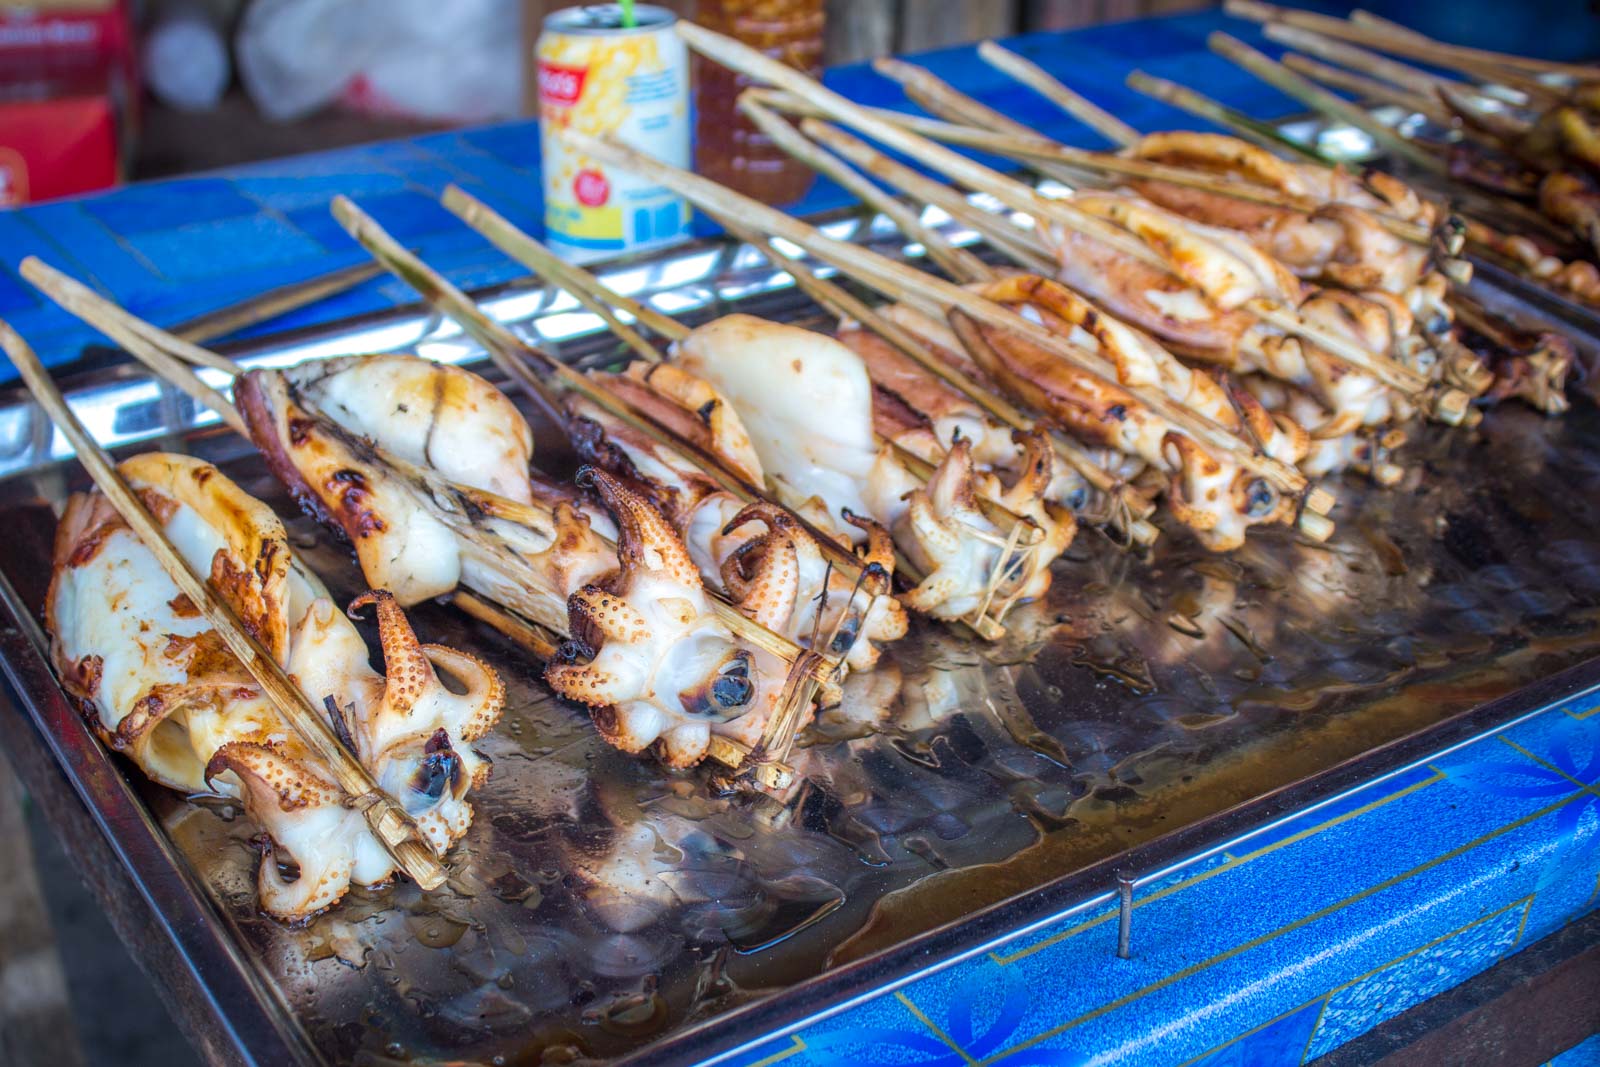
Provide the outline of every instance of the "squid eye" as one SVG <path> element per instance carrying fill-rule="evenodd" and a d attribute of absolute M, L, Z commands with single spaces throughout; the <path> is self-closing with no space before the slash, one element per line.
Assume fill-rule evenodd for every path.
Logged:
<path fill-rule="evenodd" d="M 1277 504 L 1277 493 L 1263 480 L 1258 479 L 1251 482 L 1246 490 L 1245 511 L 1249 517 L 1258 518 L 1268 514 Z"/>
<path fill-rule="evenodd" d="M 454 793 L 461 776 L 461 761 L 459 755 L 450 747 L 447 734 L 441 729 L 426 744 L 425 753 L 409 783 L 411 791 L 431 801 L 438 801 L 447 791 Z"/>
<path fill-rule="evenodd" d="M 1080 510 L 1087 504 L 1088 498 L 1087 488 L 1083 486 L 1078 486 L 1068 493 L 1064 500 L 1065 506 L 1075 512 Z"/>
<path fill-rule="evenodd" d="M 830 648 L 833 653 L 842 655 L 848 653 L 854 645 L 861 626 L 861 617 L 853 615 L 844 621 L 830 644 Z"/>
<path fill-rule="evenodd" d="M 729 710 L 745 706 L 754 698 L 754 686 L 748 676 L 748 662 L 742 655 L 726 665 L 713 683 L 711 689 L 711 699 L 718 707 Z"/>

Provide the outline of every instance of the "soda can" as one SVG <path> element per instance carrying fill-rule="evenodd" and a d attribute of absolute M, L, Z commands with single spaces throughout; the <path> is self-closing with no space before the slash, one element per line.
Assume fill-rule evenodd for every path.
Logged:
<path fill-rule="evenodd" d="M 674 242 L 688 235 L 689 209 L 681 197 L 653 182 L 588 158 L 559 141 L 554 132 L 568 127 L 596 136 L 609 135 L 674 167 L 690 168 L 689 64 L 686 46 L 673 30 L 677 16 L 666 8 L 635 4 L 635 27 L 621 28 L 621 6 L 606 4 L 563 9 L 546 17 L 536 48 L 537 74 L 547 243 L 565 257 L 576 260 L 594 259 Z"/>

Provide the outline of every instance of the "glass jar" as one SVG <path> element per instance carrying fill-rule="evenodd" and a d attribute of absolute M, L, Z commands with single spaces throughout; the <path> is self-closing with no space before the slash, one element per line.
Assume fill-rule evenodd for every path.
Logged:
<path fill-rule="evenodd" d="M 769 204 L 789 204 L 805 194 L 815 177 L 810 167 L 793 159 L 764 135 L 736 108 L 738 95 L 753 83 L 749 79 L 697 54 L 695 58 L 696 130 L 696 168 L 698 173 Z M 825 0 L 697 0 L 694 22 L 736 39 L 813 77 L 820 77 L 824 42 Z"/>

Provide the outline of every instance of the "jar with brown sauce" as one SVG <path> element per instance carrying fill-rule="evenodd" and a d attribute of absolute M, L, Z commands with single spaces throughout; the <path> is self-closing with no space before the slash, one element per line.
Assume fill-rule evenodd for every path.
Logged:
<path fill-rule="evenodd" d="M 810 167 L 791 158 L 764 135 L 736 108 L 737 96 L 752 84 L 749 78 L 696 54 L 694 66 L 696 117 L 696 169 L 700 174 L 769 204 L 787 204 L 804 196 L 815 176 Z M 813 77 L 820 76 L 824 42 L 825 0 L 699 0 L 694 6 L 694 22 L 731 37 Z"/>

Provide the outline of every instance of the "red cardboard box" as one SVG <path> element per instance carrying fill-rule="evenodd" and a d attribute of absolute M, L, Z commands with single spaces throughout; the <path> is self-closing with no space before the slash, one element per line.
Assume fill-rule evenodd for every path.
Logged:
<path fill-rule="evenodd" d="M 103 96 L 83 96 L 31 102 L 0 103 L 0 206 L 9 206 L 92 191 L 114 185 L 119 177 L 117 128 L 110 100 Z"/>
<path fill-rule="evenodd" d="M 34 0 L 26 4 L 0 0 L 0 206 L 86 192 L 115 184 L 119 176 L 120 149 L 129 144 L 136 125 L 139 96 L 135 47 L 126 0 Z"/>

